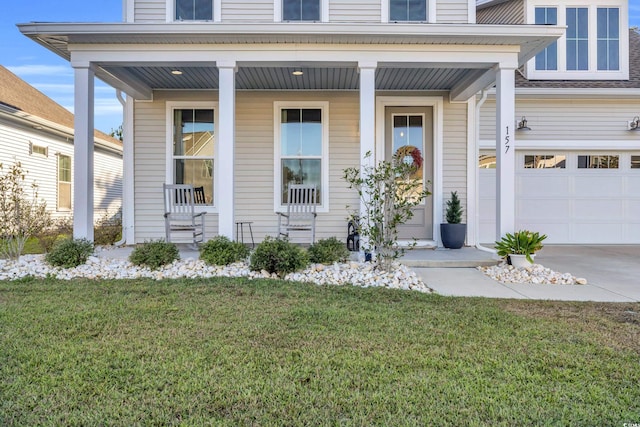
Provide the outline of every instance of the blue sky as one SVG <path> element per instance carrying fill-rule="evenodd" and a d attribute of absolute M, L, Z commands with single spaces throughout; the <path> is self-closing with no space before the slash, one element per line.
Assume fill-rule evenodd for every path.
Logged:
<path fill-rule="evenodd" d="M 35 21 L 44 22 L 122 22 L 122 0 L 26 0 L 12 1 L 6 0 L 0 19 L 0 64 L 4 66 L 63 106 L 73 111 L 73 72 L 69 63 L 21 34 L 15 24 Z M 96 79 L 95 98 L 95 127 L 106 132 L 118 127 L 122 122 L 122 109 L 115 96 L 115 90 Z M 640 26 L 640 0 L 629 0 L 630 25 Z"/>

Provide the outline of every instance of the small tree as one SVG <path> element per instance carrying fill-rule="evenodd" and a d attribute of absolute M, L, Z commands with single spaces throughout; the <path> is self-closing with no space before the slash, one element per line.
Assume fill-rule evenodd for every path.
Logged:
<path fill-rule="evenodd" d="M 51 215 L 46 209 L 46 203 L 42 200 L 38 200 L 37 185 L 35 181 L 30 184 L 31 198 L 26 194 L 25 189 L 26 172 L 20 162 L 15 162 L 5 174 L 0 163 L 0 237 L 2 241 L 0 248 L 0 255 L 6 258 L 17 259 L 22 253 L 25 243 L 30 237 L 40 233 L 45 229 L 51 226 Z"/>
<path fill-rule="evenodd" d="M 365 217 L 359 219 L 359 233 L 361 237 L 361 249 L 367 252 L 375 253 L 377 266 L 383 270 L 390 270 L 392 261 L 396 259 L 403 253 L 403 249 L 397 247 L 398 226 L 403 224 L 413 217 L 412 208 L 421 203 L 424 198 L 431 194 L 424 186 L 421 176 L 416 176 L 422 164 L 422 157 L 419 149 L 415 148 L 409 153 L 395 154 L 391 161 L 380 161 L 374 166 L 365 166 L 361 174 L 360 168 L 348 168 L 344 170 L 344 178 L 351 188 L 356 188 L 365 210 Z M 365 158 L 371 157 L 370 151 Z"/>
<path fill-rule="evenodd" d="M 446 202 L 447 207 L 446 212 L 446 219 L 448 223 L 453 224 L 458 224 L 461 222 L 462 218 L 463 209 L 462 209 L 460 201 L 457 194 L 457 191 L 453 191 L 451 194 L 451 199 Z"/>

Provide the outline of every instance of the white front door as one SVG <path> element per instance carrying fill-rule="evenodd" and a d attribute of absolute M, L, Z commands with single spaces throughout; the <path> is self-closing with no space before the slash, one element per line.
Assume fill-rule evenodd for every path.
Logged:
<path fill-rule="evenodd" d="M 396 154 L 406 157 L 407 161 L 414 161 L 415 154 L 420 154 L 423 161 L 413 177 L 422 181 L 424 187 L 432 191 L 433 175 L 433 108 L 425 106 L 409 107 L 398 107 L 386 106 L 385 111 L 385 157 L 388 161 Z M 414 215 L 412 219 L 398 228 L 399 233 L 398 238 L 402 240 L 411 239 L 429 240 L 433 238 L 433 197 L 427 197 L 421 204 L 413 208 Z"/>

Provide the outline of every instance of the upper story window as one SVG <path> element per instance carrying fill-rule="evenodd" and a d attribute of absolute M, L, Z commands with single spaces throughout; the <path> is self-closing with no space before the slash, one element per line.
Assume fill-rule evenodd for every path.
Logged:
<path fill-rule="evenodd" d="M 527 24 L 566 26 L 565 34 L 555 42 L 539 53 L 526 66 L 526 76 L 530 80 L 627 80 L 629 76 L 629 50 L 627 0 L 600 0 L 589 5 L 581 0 L 566 0 L 549 4 L 547 0 L 528 0 L 526 18 Z"/>
<path fill-rule="evenodd" d="M 619 70 L 619 46 L 620 42 L 619 25 L 619 8 L 597 8 L 597 46 L 598 70 Z"/>
<path fill-rule="evenodd" d="M 535 66 L 536 70 L 557 70 L 557 42 L 554 42 L 546 48 L 535 57 Z M 557 25 L 557 8 L 553 7 L 539 7 L 535 9 L 535 24 L 540 25 Z"/>
<path fill-rule="evenodd" d="M 404 21 L 423 22 L 427 20 L 427 6 L 425 0 L 390 0 L 389 3 L 390 8 L 389 13 L 389 17 L 390 21 Z"/>
<path fill-rule="evenodd" d="M 282 0 L 282 19 L 285 21 L 320 21 L 320 0 Z"/>
<path fill-rule="evenodd" d="M 213 19 L 213 4 L 212 0 L 175 0 L 175 19 L 179 21 L 183 20 L 186 21 L 209 21 Z"/>
<path fill-rule="evenodd" d="M 588 8 L 566 8 L 566 23 L 567 27 L 566 38 L 566 66 L 567 70 L 588 70 L 589 66 L 589 31 Z"/>

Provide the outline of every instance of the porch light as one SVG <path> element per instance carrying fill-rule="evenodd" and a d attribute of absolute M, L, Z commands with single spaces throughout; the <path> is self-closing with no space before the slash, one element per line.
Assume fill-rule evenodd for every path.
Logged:
<path fill-rule="evenodd" d="M 521 120 L 518 122 L 517 126 L 517 130 L 531 130 L 531 129 L 527 124 L 527 120 L 525 116 L 522 116 Z"/>
<path fill-rule="evenodd" d="M 628 122 L 628 130 L 640 130 L 640 118 L 639 116 L 635 116 L 633 120 Z"/>
<path fill-rule="evenodd" d="M 173 70 L 172 69 L 171 74 L 176 75 L 181 75 L 184 73 L 180 70 L 175 69 L 177 70 Z"/>
<path fill-rule="evenodd" d="M 302 76 L 304 74 L 302 70 L 294 70 L 292 73 L 292 75 L 297 76 Z"/>

